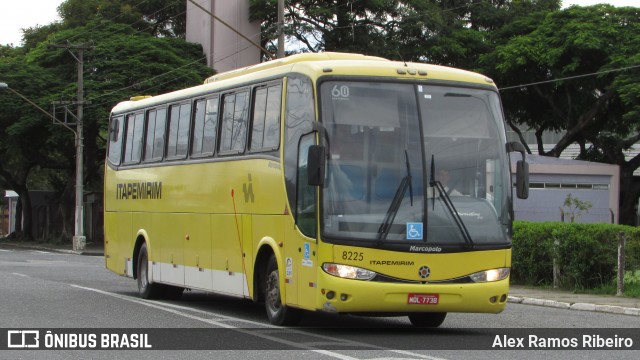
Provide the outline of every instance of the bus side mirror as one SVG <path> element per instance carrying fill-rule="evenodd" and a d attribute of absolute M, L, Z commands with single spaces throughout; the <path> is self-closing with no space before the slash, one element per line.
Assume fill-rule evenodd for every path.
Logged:
<path fill-rule="evenodd" d="M 326 147 L 319 145 L 311 145 L 308 152 L 307 167 L 308 185 L 315 186 L 323 186 L 325 177 L 326 157 Z"/>
<path fill-rule="evenodd" d="M 522 160 L 518 160 L 516 166 L 516 189 L 517 197 L 521 199 L 527 199 L 529 195 L 529 167 L 527 162 Z"/>
<path fill-rule="evenodd" d="M 516 166 L 516 193 L 518 198 L 523 199 L 527 199 L 529 194 L 529 167 L 526 161 L 525 157 L 526 149 L 521 143 L 517 142 L 510 142 L 506 144 L 507 152 L 520 152 L 522 156 L 522 160 L 517 161 Z"/>

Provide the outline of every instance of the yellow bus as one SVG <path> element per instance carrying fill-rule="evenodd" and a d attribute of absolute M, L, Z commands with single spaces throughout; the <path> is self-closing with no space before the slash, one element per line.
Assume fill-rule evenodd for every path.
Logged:
<path fill-rule="evenodd" d="M 107 269 L 136 280 L 141 298 L 178 298 L 186 288 L 245 298 L 264 303 L 269 322 L 280 325 L 295 324 L 306 311 L 407 316 L 415 326 L 439 327 L 448 312 L 500 313 L 506 307 L 511 260 L 512 188 L 509 151 L 520 151 L 524 160 L 518 161 L 517 194 L 527 196 L 527 169 L 522 145 L 507 142 L 498 91 L 490 78 L 474 73 L 440 66 L 399 62 L 358 54 L 324 53 L 296 55 L 213 76 L 198 86 L 153 97 L 143 97 L 118 104 L 111 112 L 105 174 L 105 253 Z"/>

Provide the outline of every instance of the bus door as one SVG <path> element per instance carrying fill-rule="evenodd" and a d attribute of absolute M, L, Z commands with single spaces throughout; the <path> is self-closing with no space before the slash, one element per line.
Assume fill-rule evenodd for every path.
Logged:
<path fill-rule="evenodd" d="M 296 222 L 296 229 L 288 234 L 286 239 L 292 243 L 295 254 L 293 258 L 293 269 L 297 272 L 298 304 L 301 308 L 314 309 L 316 304 L 318 259 L 317 252 L 317 203 L 316 198 L 317 187 L 308 184 L 307 171 L 308 150 L 311 145 L 315 145 L 316 141 L 315 134 L 309 134 L 302 137 L 299 144 L 298 157 L 297 201 L 295 210 Z"/>

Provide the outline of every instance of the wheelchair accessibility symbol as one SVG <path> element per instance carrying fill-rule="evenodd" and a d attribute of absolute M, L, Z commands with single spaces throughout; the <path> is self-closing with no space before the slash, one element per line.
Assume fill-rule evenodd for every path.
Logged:
<path fill-rule="evenodd" d="M 423 223 L 407 223 L 406 234 L 407 241 L 408 240 L 423 240 Z"/>

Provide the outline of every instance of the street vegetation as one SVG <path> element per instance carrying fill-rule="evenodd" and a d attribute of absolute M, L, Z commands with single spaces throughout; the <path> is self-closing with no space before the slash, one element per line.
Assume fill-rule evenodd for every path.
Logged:
<path fill-rule="evenodd" d="M 579 292 L 592 292 L 613 295 L 617 294 L 618 254 L 618 248 L 621 238 L 624 238 L 624 294 L 628 296 L 640 297 L 640 229 L 633 226 L 604 224 L 586 224 L 555 222 L 536 223 L 517 220 L 514 224 L 511 282 L 515 284 L 559 288 Z"/>

